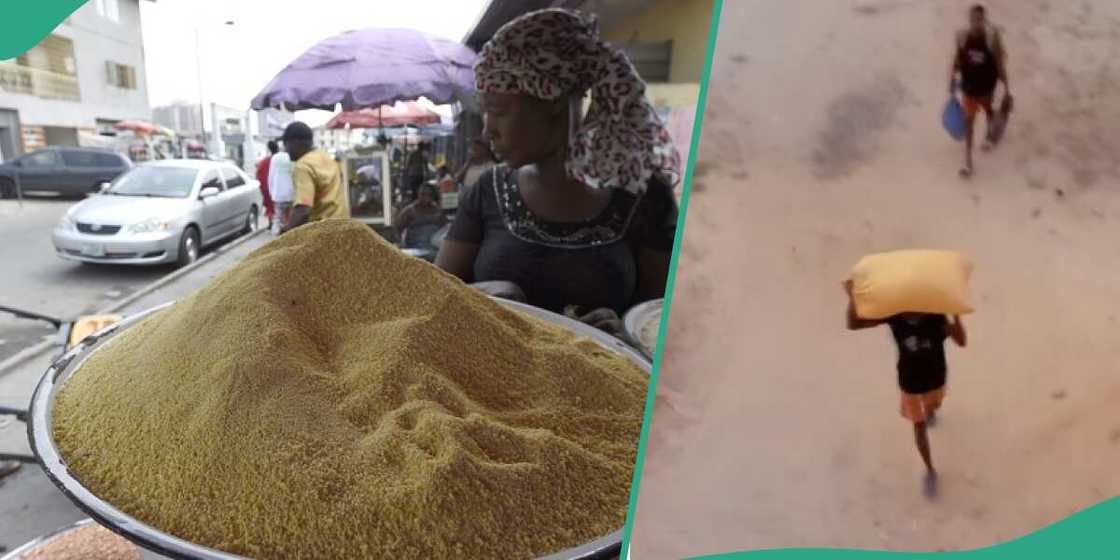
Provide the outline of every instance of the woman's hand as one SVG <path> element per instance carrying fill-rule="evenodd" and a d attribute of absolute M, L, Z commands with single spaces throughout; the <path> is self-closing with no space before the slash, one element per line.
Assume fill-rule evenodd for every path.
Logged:
<path fill-rule="evenodd" d="M 490 296 L 517 302 L 526 302 L 526 298 L 522 290 L 516 284 L 506 281 L 485 281 L 470 284 L 470 286 Z"/>
<path fill-rule="evenodd" d="M 614 310 L 607 308 L 601 308 L 595 309 L 587 313 L 581 314 L 575 309 L 571 308 L 567 314 L 586 324 L 603 331 L 619 339 L 625 339 L 625 328 L 622 320 Z"/>

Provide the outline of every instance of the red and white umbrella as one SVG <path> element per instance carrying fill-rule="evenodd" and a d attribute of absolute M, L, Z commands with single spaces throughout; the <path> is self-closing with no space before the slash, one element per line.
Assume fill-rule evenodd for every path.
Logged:
<path fill-rule="evenodd" d="M 131 131 L 137 134 L 147 135 L 162 134 L 162 129 L 158 126 L 144 121 L 136 120 L 126 120 L 115 124 L 114 127 L 116 130 Z"/>
<path fill-rule="evenodd" d="M 376 108 L 342 112 L 331 119 L 326 126 L 330 129 L 355 128 L 375 128 L 409 126 L 421 126 L 441 123 L 441 119 L 439 114 L 416 102 L 398 102 L 391 106 L 387 105 Z"/>

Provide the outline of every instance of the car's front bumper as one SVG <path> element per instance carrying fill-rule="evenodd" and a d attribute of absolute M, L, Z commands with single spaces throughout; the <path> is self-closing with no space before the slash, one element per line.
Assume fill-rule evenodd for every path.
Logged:
<path fill-rule="evenodd" d="M 57 255 L 64 259 L 81 262 L 138 265 L 153 265 L 174 262 L 178 259 L 179 236 L 177 232 L 161 232 L 142 234 L 128 234 L 123 232 L 111 235 L 101 235 L 87 234 L 63 227 L 56 227 L 53 232 L 52 239 Z"/>

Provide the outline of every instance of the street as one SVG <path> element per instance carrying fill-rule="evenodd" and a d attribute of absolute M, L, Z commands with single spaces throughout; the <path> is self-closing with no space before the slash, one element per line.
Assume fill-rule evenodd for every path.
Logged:
<path fill-rule="evenodd" d="M 43 196 L 25 199 L 22 205 L 16 200 L 0 200 L 0 304 L 60 318 L 69 318 L 102 310 L 175 270 L 173 266 L 142 267 L 97 265 L 87 265 L 63 260 L 56 256 L 50 237 L 53 227 L 76 201 Z M 19 318 L 3 313 L 0 317 L 0 362 L 55 332 L 52 327 L 45 323 Z"/>
<path fill-rule="evenodd" d="M 37 465 L 25 465 L 18 473 L 0 479 L 0 553 L 46 533 L 87 517 L 56 489 Z M 87 279 L 84 267 L 52 262 L 53 255 L 47 252 L 47 258 L 37 258 L 35 270 L 44 271 L 38 277 L 63 279 L 62 283 L 49 284 L 55 299 L 65 298 L 79 309 L 102 309 L 127 295 L 104 295 L 110 289 L 133 294 L 172 270 L 168 267 L 149 271 L 121 269 L 114 278 L 112 269 L 91 268 L 90 280 L 84 287 L 70 292 L 63 282 L 71 277 L 82 283 Z M 225 243 L 215 257 L 199 264 L 187 273 L 128 303 L 121 311 L 125 316 L 182 298 L 198 289 L 273 237 L 264 233 L 237 243 Z M 0 372 L 0 405 L 26 407 L 37 383 L 57 354 L 58 348 L 53 347 Z M 3 416 L 0 420 L 0 452 L 29 453 L 25 425 Z M 27 214 L 35 214 L 38 221 L 53 227 L 53 218 L 65 210 L 66 204 L 39 201 L 33 205 L 25 205 L 22 224 L 29 230 Z M 4 285 L 19 285 L 23 273 L 4 267 Z M 38 337 L 51 332 L 49 328 L 32 328 L 22 325 L 30 334 L 30 343 L 34 344 Z M 4 217 L 13 215 L 14 204 L 10 206 L 4 201 Z M 4 336 L 17 331 L 8 327 L 12 322 L 5 320 Z M 56 307 L 44 307 L 49 313 L 66 306 L 53 302 Z M 49 250 L 50 241 L 38 243 L 45 250 Z M 146 552 L 144 558 L 159 558 Z M 34 325 L 33 321 L 13 320 Z M 6 246 L 7 255 L 15 254 Z M 32 290 L 25 288 L 23 293 L 30 294 Z"/>
<path fill-rule="evenodd" d="M 965 151 L 940 126 L 954 29 L 967 25 L 969 3 L 862 0 L 858 2 L 756 2 L 725 2 L 704 119 L 639 490 L 632 543 L 635 558 L 669 559 L 751 549 L 826 547 L 922 551 L 974 549 L 1022 537 L 1120 492 L 1120 426 L 1114 401 L 1120 394 L 1116 331 L 1120 315 L 1120 257 L 1115 240 L 1120 232 L 1120 151 L 1114 124 L 1120 116 L 1120 70 L 1113 57 L 1120 34 L 1120 4 L 1106 0 L 1065 4 L 1003 0 L 987 2 L 993 19 L 1005 28 L 1017 111 L 1000 146 L 977 154 L 975 173 L 968 181 L 957 176 Z M 948 348 L 948 396 L 929 437 L 939 485 L 928 484 L 910 423 L 900 415 L 896 344 L 886 327 L 853 334 L 845 326 L 847 299 L 839 286 L 862 255 L 907 247 L 961 250 L 975 262 L 976 313 L 965 317 L 969 346 Z"/>

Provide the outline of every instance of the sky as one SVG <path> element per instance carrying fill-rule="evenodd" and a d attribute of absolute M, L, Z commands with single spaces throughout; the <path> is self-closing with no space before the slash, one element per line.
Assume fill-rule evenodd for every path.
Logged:
<path fill-rule="evenodd" d="M 159 0 L 155 2 L 140 1 L 149 96 L 153 107 L 180 101 L 195 103 L 199 101 L 198 68 L 201 63 L 202 96 L 207 106 L 211 103 L 247 109 L 252 98 L 285 66 L 317 42 L 344 31 L 369 27 L 401 27 L 421 30 L 436 36 L 461 41 L 486 5 L 486 0 L 198 0 Z M 300 111 L 296 117 L 313 126 L 325 123 L 330 117 L 329 113 L 318 111 Z M 196 50 L 195 33 L 197 27 L 200 47 Z"/>

